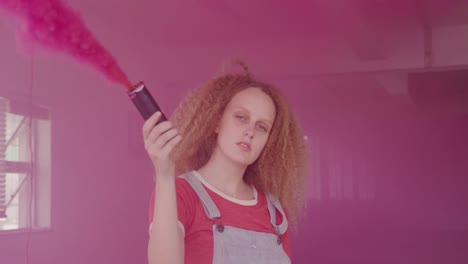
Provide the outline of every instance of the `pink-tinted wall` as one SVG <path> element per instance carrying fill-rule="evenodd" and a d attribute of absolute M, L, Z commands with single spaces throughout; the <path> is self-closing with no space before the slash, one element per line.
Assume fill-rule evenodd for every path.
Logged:
<path fill-rule="evenodd" d="M 293 241 L 294 263 L 464 263 L 468 260 L 464 253 L 468 248 L 468 210 L 466 206 L 468 127 L 467 109 L 432 112 L 417 106 L 409 95 L 406 80 L 393 70 L 421 69 L 425 66 L 423 33 L 417 25 L 409 23 L 407 27 L 377 31 L 364 20 L 358 22 L 359 12 L 341 17 L 338 12 L 332 13 L 325 24 L 319 24 L 326 16 L 317 11 L 306 12 L 317 6 L 302 2 L 303 8 L 263 2 L 250 6 L 242 1 L 237 5 L 212 1 L 146 1 L 108 5 L 110 1 L 71 1 L 99 38 L 116 57 L 134 82 L 144 80 L 163 108 L 170 113 L 174 109 L 185 92 L 211 77 L 227 57 L 240 56 L 249 63 L 254 73 L 276 84 L 286 92 L 307 133 L 311 156 L 310 203 Z M 141 120 L 120 87 L 109 83 L 91 69 L 59 54 L 41 53 L 35 55 L 31 72 L 31 58 L 16 51 L 13 28 L 8 20 L 2 18 L 0 25 L 0 88 L 3 93 L 29 97 L 32 90 L 32 101 L 50 107 L 52 128 L 52 230 L 31 233 L 29 263 L 146 263 L 148 199 L 152 186 L 152 169 L 141 146 Z M 462 66 L 468 64 L 467 53 L 459 43 L 467 43 L 466 24 L 443 23 L 434 30 L 434 66 Z M 0 263 L 26 263 L 27 233 L 0 234 Z M 379 45 L 373 41 L 387 35 L 387 40 Z M 383 75 L 373 75 L 371 71 L 391 71 Z M 362 36 L 353 39 L 348 30 Z"/>
<path fill-rule="evenodd" d="M 319 161 L 312 163 L 320 168 L 314 173 L 322 180 L 314 182 L 320 186 L 320 199 L 312 200 L 298 234 L 295 238 L 295 256 L 298 263 L 385 263 L 466 263 L 468 217 L 466 188 L 467 184 L 468 144 L 466 137 L 468 130 L 468 114 L 431 116 L 426 113 L 419 115 L 409 112 L 390 114 L 372 112 L 383 107 L 377 106 L 366 110 L 367 114 L 343 110 L 338 117 L 333 119 L 322 114 L 310 125 L 316 131 Z M 366 108 L 373 104 L 363 99 L 354 101 Z"/>

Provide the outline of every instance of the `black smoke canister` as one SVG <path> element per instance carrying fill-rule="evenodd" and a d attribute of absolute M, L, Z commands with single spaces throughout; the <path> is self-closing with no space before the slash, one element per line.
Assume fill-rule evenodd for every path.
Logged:
<path fill-rule="evenodd" d="M 132 91 L 129 92 L 128 95 L 139 112 L 145 121 L 155 113 L 155 112 L 159 111 L 163 114 L 157 123 L 158 124 L 163 121 L 167 121 L 167 119 L 163 112 L 150 93 L 143 82 L 139 82 Z"/>

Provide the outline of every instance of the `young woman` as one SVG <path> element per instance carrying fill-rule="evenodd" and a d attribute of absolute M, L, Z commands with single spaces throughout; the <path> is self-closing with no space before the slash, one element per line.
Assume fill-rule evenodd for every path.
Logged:
<path fill-rule="evenodd" d="M 156 174 L 155 188 L 150 201 L 150 236 L 148 246 L 149 263 L 204 263 L 280 264 L 291 263 L 290 230 L 296 222 L 298 210 L 304 205 L 303 193 L 305 170 L 307 160 L 303 134 L 284 96 L 272 85 L 257 80 L 249 73 L 244 63 L 238 63 L 246 70 L 241 73 L 226 73 L 210 81 L 187 97 L 175 112 L 171 120 L 155 125 L 160 117 L 160 113 L 155 114 L 144 123 L 143 130 L 145 147 L 153 163 Z"/>

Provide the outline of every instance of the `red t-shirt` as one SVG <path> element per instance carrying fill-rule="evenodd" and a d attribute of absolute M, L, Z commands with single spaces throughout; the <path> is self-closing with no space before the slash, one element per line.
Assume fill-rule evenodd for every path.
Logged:
<path fill-rule="evenodd" d="M 178 213 L 178 218 L 185 231 L 185 263 L 212 263 L 213 255 L 213 221 L 208 218 L 196 193 L 192 188 L 187 181 L 182 178 L 176 178 L 176 186 Z M 248 201 L 235 199 L 222 193 L 207 182 L 200 176 L 196 174 L 209 195 L 216 205 L 221 215 L 220 219 L 223 225 L 261 232 L 276 234 L 270 221 L 270 217 L 265 193 L 254 190 L 256 199 Z M 291 258 L 291 254 L 289 230 L 282 237 L 283 247 L 288 256 Z M 155 196 L 154 189 L 150 199 L 149 216 L 149 221 L 151 226 L 154 209 L 154 198 Z M 282 223 L 282 215 L 277 211 L 277 224 Z"/>

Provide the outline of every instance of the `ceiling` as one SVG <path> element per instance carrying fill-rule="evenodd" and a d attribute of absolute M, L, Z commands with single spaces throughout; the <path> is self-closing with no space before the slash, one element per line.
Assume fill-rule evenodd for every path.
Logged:
<path fill-rule="evenodd" d="M 70 2 L 79 9 L 84 16 L 113 24 L 128 25 L 130 18 L 139 25 L 146 25 L 134 28 L 138 31 L 143 31 L 147 34 L 156 36 L 163 41 L 170 42 L 239 41 L 243 39 L 267 38 L 271 39 L 298 36 L 322 36 L 342 34 L 349 35 L 378 32 L 383 29 L 390 30 L 394 28 L 412 26 L 425 23 L 435 26 L 445 26 L 463 24 L 468 24 L 468 3 L 461 0 L 325 0 L 297 0 L 291 1 L 265 0 L 144 0 L 129 2 L 120 2 L 114 1 L 110 7 L 108 1 L 80 0 L 74 0 Z"/>

